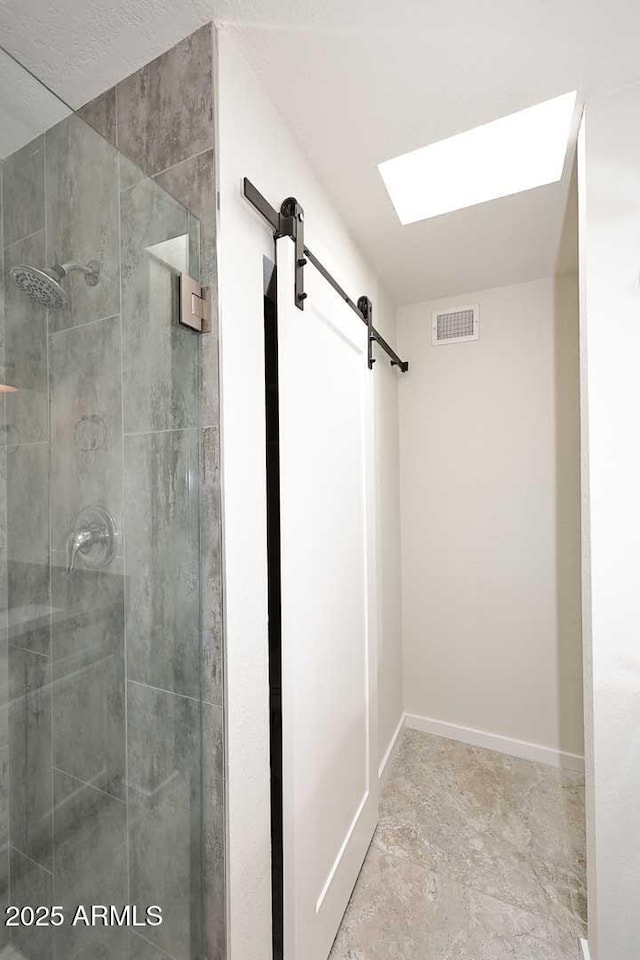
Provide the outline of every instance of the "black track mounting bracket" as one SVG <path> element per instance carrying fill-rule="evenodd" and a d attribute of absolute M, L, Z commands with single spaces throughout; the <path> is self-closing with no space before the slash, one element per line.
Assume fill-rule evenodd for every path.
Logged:
<path fill-rule="evenodd" d="M 277 212 L 246 176 L 243 180 L 243 195 L 271 226 L 275 238 L 290 237 L 295 243 L 295 304 L 300 310 L 304 310 L 304 302 L 307 297 L 304 287 L 304 267 L 310 263 L 353 311 L 359 319 L 367 325 L 368 337 L 367 357 L 369 370 L 373 368 L 375 361 L 373 354 L 374 343 L 387 354 L 392 367 L 396 367 L 403 373 L 409 369 L 409 361 L 403 361 L 373 325 L 373 304 L 367 296 L 360 297 L 356 304 L 327 269 L 304 243 L 304 211 L 295 197 L 288 197 Z"/>
<path fill-rule="evenodd" d="M 308 262 L 305 256 L 304 233 L 304 212 L 297 200 L 293 197 L 289 197 L 281 203 L 280 216 L 280 228 L 277 236 L 289 236 L 294 241 L 295 249 L 295 304 L 300 310 L 304 310 L 304 301 L 307 297 L 304 288 L 304 268 Z"/>
<path fill-rule="evenodd" d="M 368 357 L 367 355 L 368 368 L 371 370 L 375 361 L 373 354 L 373 345 L 376 341 L 373 325 L 373 305 L 371 300 L 365 296 L 361 296 L 357 302 L 357 306 L 367 326 Z"/>

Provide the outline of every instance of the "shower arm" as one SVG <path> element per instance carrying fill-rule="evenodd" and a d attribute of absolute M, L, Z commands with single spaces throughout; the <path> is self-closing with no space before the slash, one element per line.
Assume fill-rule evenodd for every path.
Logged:
<path fill-rule="evenodd" d="M 92 275 L 96 272 L 95 267 L 90 264 L 80 262 L 72 261 L 64 264 L 56 264 L 54 269 L 64 276 L 73 271 L 79 271 L 86 275 Z"/>
<path fill-rule="evenodd" d="M 75 271 L 83 273 L 85 277 L 85 282 L 90 286 L 96 286 L 100 278 L 100 263 L 95 260 L 91 260 L 86 263 L 76 261 L 72 261 L 62 264 L 57 264 L 52 268 L 50 268 L 50 275 L 55 274 L 59 282 L 71 272 Z"/>

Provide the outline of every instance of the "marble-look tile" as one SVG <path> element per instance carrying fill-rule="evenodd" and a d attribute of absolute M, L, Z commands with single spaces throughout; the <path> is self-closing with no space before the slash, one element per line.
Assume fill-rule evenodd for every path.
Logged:
<path fill-rule="evenodd" d="M 331 960 L 426 960 L 533 960 L 579 960 L 577 940 L 566 934 L 562 935 L 542 918 L 504 902 L 475 892 L 418 864 L 386 854 L 373 847 L 369 853 L 346 915 L 330 956 Z"/>
<path fill-rule="evenodd" d="M 28 857 L 47 869 L 52 869 L 52 812 L 53 808 L 51 784 L 51 666 L 49 658 L 13 646 L 9 654 L 10 707 L 9 720 L 10 761 L 10 834 L 12 844 Z"/>
<path fill-rule="evenodd" d="M 10 864 L 10 849 L 7 841 L 0 848 L 0 916 L 6 917 L 6 908 L 9 904 L 10 900 L 10 886 L 9 882 L 10 878 L 9 868 Z M 0 960 L 5 960 L 5 950 L 10 939 L 10 931 L 3 922 L 0 926 Z M 6 960 L 10 960 L 9 956 Z"/>
<path fill-rule="evenodd" d="M 9 798 L 9 716 L 8 659 L 6 630 L 0 630 L 0 818 L 0 916 L 5 917 L 4 911 L 9 902 Z M 9 932 L 4 923 L 0 925 L 0 951 L 7 941 Z"/>
<path fill-rule="evenodd" d="M 126 619 L 128 678 L 196 698 L 200 697 L 200 582 L 198 460 L 198 430 L 189 430 L 130 436 L 125 439 Z"/>
<path fill-rule="evenodd" d="M 219 342 L 217 320 L 214 316 L 214 326 L 211 331 L 200 336 L 200 418 L 202 426 L 214 426 L 220 424 L 220 380 L 219 357 Z"/>
<path fill-rule="evenodd" d="M 124 647 L 124 585 L 121 560 L 115 560 L 104 570 L 77 569 L 67 574 L 64 556 L 59 556 L 60 565 L 52 566 L 52 605 L 55 611 L 52 622 L 54 764 L 59 769 L 124 800 L 126 767 L 125 744 Z"/>
<path fill-rule="evenodd" d="M 0 442 L 0 547 L 6 546 L 7 534 L 6 519 L 6 446 Z M 0 408 L 4 409 L 3 399 L 4 398 L 0 397 Z M 0 598 L 0 606 L 2 606 L 2 601 Z"/>
<path fill-rule="evenodd" d="M 44 137 L 40 136 L 3 161 L 3 199 L 4 245 L 7 246 L 44 228 L 45 220 L 44 193 Z"/>
<path fill-rule="evenodd" d="M 3 174 L 3 163 L 0 159 L 0 363 L 4 365 L 4 250 L 5 245 L 4 236 L 4 213 L 3 190 L 4 175 Z M 3 411 L 4 405 L 3 398 L 0 398 L 0 425 L 3 425 Z M 3 365 L 1 369 L 4 378 L 4 367 Z M 0 434 L 0 441 L 3 439 Z"/>
<path fill-rule="evenodd" d="M 178 960 L 187 960 L 202 953 L 202 704 L 190 699 L 130 682 L 128 686 L 128 745 L 130 893 L 132 903 L 159 904 L 163 910 L 163 924 L 145 932 L 147 939 Z"/>
<path fill-rule="evenodd" d="M 49 654 L 48 608 L 50 595 L 49 542 L 49 444 L 34 444 L 7 448 L 7 580 L 9 635 L 11 642 L 43 654 Z"/>
<path fill-rule="evenodd" d="M 116 88 L 112 87 L 82 107 L 77 111 L 78 115 L 96 131 L 113 145 L 117 147 L 116 138 Z"/>
<path fill-rule="evenodd" d="M 198 368 L 199 336 L 177 322 L 175 272 L 146 248 L 172 238 L 185 235 L 187 230 L 186 210 L 153 181 L 146 180 L 121 194 L 122 295 L 123 303 L 124 420 L 126 433 L 185 428 L 198 424 L 199 372 Z"/>
<path fill-rule="evenodd" d="M 48 440 L 47 353 L 47 315 L 44 307 L 35 303 L 16 286 L 9 273 L 11 267 L 24 263 L 39 268 L 45 267 L 45 231 L 41 231 L 6 248 L 4 259 L 5 287 L 5 374 L 10 385 L 16 387 L 18 391 L 5 395 L 6 415 L 6 441 L 10 443 L 29 443 L 42 442 Z"/>
<path fill-rule="evenodd" d="M 69 296 L 69 307 L 49 312 L 49 333 L 120 313 L 119 291 L 118 190 L 117 150 L 78 116 L 71 116 L 47 131 L 45 169 L 47 233 L 47 262 L 54 263 L 99 261 L 101 278 L 96 286 L 89 286 L 80 272 L 73 272 L 64 279 L 63 284 Z"/>
<path fill-rule="evenodd" d="M 77 515 L 82 508 L 93 505 L 103 506 L 114 516 L 120 529 L 122 525 L 122 408 L 121 357 L 121 326 L 119 316 L 57 333 L 50 337 L 49 356 L 51 424 L 51 469 L 52 549 L 65 550 L 67 541 L 73 530 Z M 78 558 L 78 565 L 82 568 L 82 559 Z"/>
<path fill-rule="evenodd" d="M 211 149 L 177 164 L 154 177 L 155 181 L 192 214 L 197 220 L 195 227 L 199 229 L 200 242 L 196 245 L 200 255 L 199 262 L 190 262 L 190 274 L 204 285 L 215 285 L 216 275 L 215 227 L 216 219 L 215 174 L 214 151 Z"/>
<path fill-rule="evenodd" d="M 107 904 L 122 905 L 128 903 L 127 882 L 127 812 L 125 803 L 56 771 L 54 777 L 55 809 L 55 866 L 54 889 L 55 903 L 63 905 L 66 914 L 72 914 L 77 905 Z M 56 960 L 96 957 L 106 960 L 119 960 L 126 955 L 127 929 L 89 928 L 66 924 L 55 932 Z"/>
<path fill-rule="evenodd" d="M 0 545 L 0 637 L 7 632 L 8 618 L 7 572 L 7 548 L 5 544 Z M 6 478 L 5 476 L 4 489 L 4 493 L 6 498 Z"/>
<path fill-rule="evenodd" d="M 400 955 L 406 960 L 435 956 L 453 960 L 578 960 L 578 937 L 584 930 L 583 919 L 576 913 L 574 891 L 581 885 L 584 868 L 572 850 L 580 848 L 580 831 L 575 824 L 584 818 L 584 797 L 579 776 L 414 731 L 406 731 L 382 796 L 380 822 L 332 954 L 332 960 L 390 960 Z"/>
<path fill-rule="evenodd" d="M 123 153 L 119 152 L 119 188 L 122 193 L 135 185 L 139 185 L 141 181 L 147 179 L 146 175 L 139 166 L 125 156 Z"/>
<path fill-rule="evenodd" d="M 48 529 L 49 501 L 48 497 L 49 475 L 49 449 L 47 443 L 7 447 L 7 498 L 8 508 L 7 539 L 9 559 L 49 565 L 49 538 Z"/>
<path fill-rule="evenodd" d="M 202 704 L 202 755 L 204 791 L 203 795 L 204 891 L 204 919 L 205 953 L 208 960 L 223 960 L 227 957 L 226 944 L 226 888 L 225 855 L 226 821 L 225 812 L 224 751 L 224 716 L 222 707 Z"/>
<path fill-rule="evenodd" d="M 212 703 L 223 705 L 223 645 L 222 622 L 222 538 L 219 427 L 208 427 L 201 431 L 202 444 L 201 465 L 202 486 L 201 493 L 201 592 L 202 618 L 202 698 Z"/>
<path fill-rule="evenodd" d="M 117 88 L 118 148 L 146 173 L 152 175 L 214 146 L 213 113 L 213 48 L 212 25 L 207 24 L 168 51 L 119 84 Z M 185 109 L 185 91 L 188 91 L 188 109 Z"/>
<path fill-rule="evenodd" d="M 9 743 L 9 709 L 10 705 L 9 692 L 9 660 L 8 653 L 9 645 L 6 627 L 4 625 L 0 631 L 0 751 L 8 751 Z"/>
<path fill-rule="evenodd" d="M 0 850 L 4 849 L 7 845 L 9 841 L 9 751 L 8 746 L 4 746 L 0 751 Z"/>
<path fill-rule="evenodd" d="M 35 908 L 41 904 L 53 904 L 52 874 L 20 854 L 18 850 L 12 847 L 10 855 L 11 903 L 17 907 L 28 906 Z M 52 953 L 51 948 L 52 933 L 50 929 L 43 927 L 18 927 L 13 931 L 12 945 L 17 948 L 27 960 L 51 960 Z"/>
<path fill-rule="evenodd" d="M 127 960 L 174 960 L 169 955 L 159 949 L 143 937 L 136 933 L 132 932 L 129 939 L 129 951 L 127 955 Z"/>
<path fill-rule="evenodd" d="M 20 647 L 48 657 L 50 650 L 49 564 L 41 564 L 10 561 L 6 564 L 7 572 L 7 592 L 9 599 L 9 607 L 7 611 L 7 627 L 6 631 L 9 647 Z"/>
<path fill-rule="evenodd" d="M 155 180 L 190 211 L 190 231 L 197 231 L 196 242 L 191 245 L 189 273 L 202 284 L 209 287 L 209 298 L 213 311 L 211 331 L 200 338 L 200 413 L 202 426 L 219 424 L 219 404 L 217 288 L 215 167 L 214 150 L 209 150 L 204 153 L 175 165 L 157 176 Z"/>
<path fill-rule="evenodd" d="M 503 755 L 407 730 L 397 761 L 392 784 L 382 803 L 382 826 L 403 827 L 402 839 L 409 839 L 408 827 L 413 829 L 412 842 L 417 838 L 419 850 L 428 844 L 430 863 L 464 885 L 527 909 L 555 917 L 560 925 L 575 924 L 571 893 L 572 880 L 563 840 L 569 835 L 560 802 L 560 779 L 574 776 Z M 545 829 L 553 839 L 549 845 L 552 855 L 547 850 L 542 857 L 535 847 Z M 547 812 L 540 822 L 535 817 L 536 804 Z M 545 804 L 543 798 L 547 792 L 556 797 L 555 810 L 551 801 Z"/>
<path fill-rule="evenodd" d="M 581 960 L 581 951 L 578 940 L 572 930 L 557 927 L 553 920 L 469 889 L 467 895 L 471 927 L 476 945 L 475 957 L 479 960 L 530 960 L 534 957 L 538 960 Z"/>

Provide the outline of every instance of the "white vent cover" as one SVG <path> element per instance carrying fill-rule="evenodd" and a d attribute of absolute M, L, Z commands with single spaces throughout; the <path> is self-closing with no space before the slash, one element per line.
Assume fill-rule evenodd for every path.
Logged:
<path fill-rule="evenodd" d="M 432 344 L 437 345 L 455 343 L 472 340 L 477 340 L 479 336 L 479 309 L 477 305 L 469 305 L 446 310 L 434 311 L 432 323 Z"/>

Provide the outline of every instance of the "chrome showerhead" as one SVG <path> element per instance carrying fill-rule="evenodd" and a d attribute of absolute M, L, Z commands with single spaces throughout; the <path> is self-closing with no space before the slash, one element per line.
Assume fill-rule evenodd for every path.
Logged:
<path fill-rule="evenodd" d="M 60 309 L 68 305 L 68 297 L 60 282 L 71 271 L 76 270 L 83 271 L 87 285 L 95 286 L 99 282 L 100 272 L 100 266 L 97 261 L 89 261 L 89 264 L 73 263 L 58 265 L 51 268 L 39 269 L 26 264 L 22 264 L 12 268 L 10 272 L 15 283 L 33 301 L 51 309 Z"/>
<path fill-rule="evenodd" d="M 20 289 L 29 296 L 32 301 L 54 309 L 64 308 L 68 303 L 68 298 L 53 271 L 37 269 L 29 265 L 20 265 L 10 269 L 11 276 Z"/>

